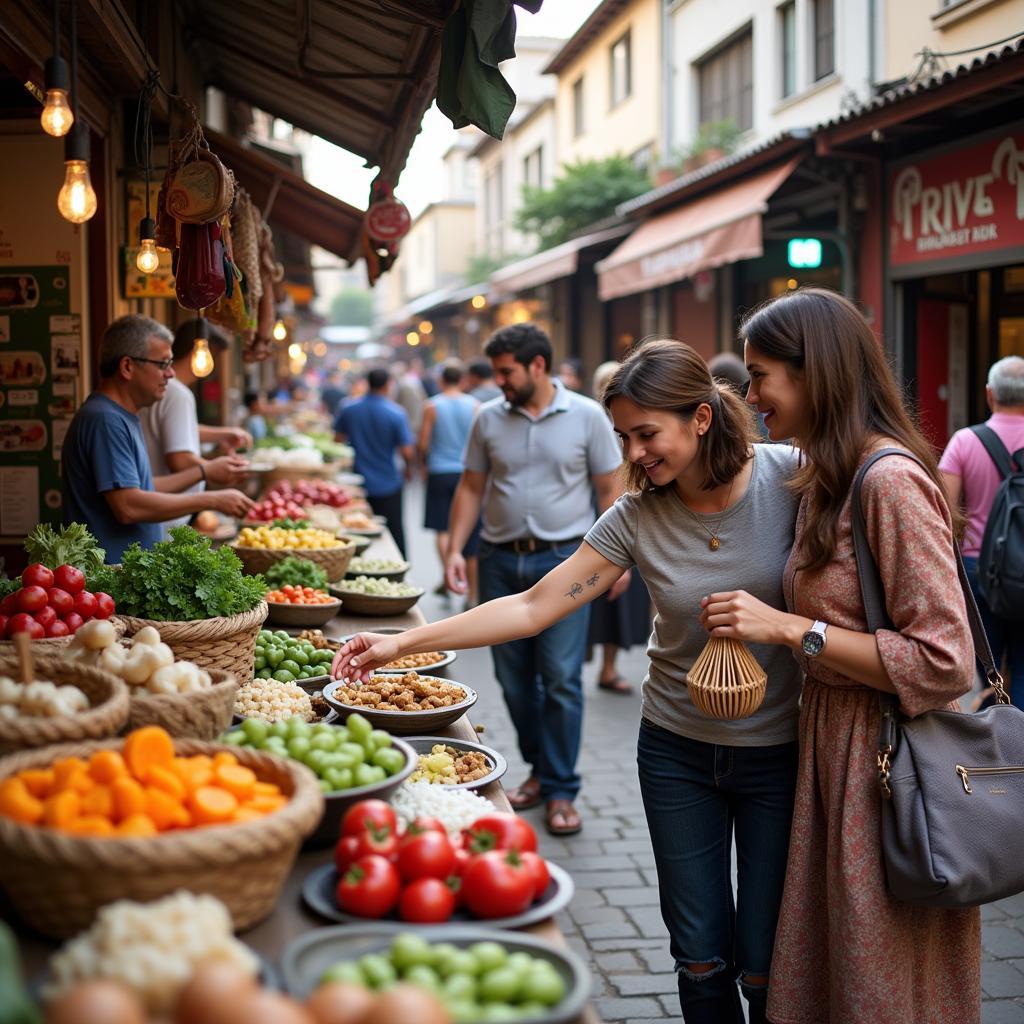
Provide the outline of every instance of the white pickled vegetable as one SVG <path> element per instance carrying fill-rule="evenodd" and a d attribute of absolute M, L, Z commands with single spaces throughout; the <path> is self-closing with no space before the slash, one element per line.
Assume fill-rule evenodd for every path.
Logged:
<path fill-rule="evenodd" d="M 125 659 L 121 668 L 120 673 L 126 682 L 133 685 L 140 685 L 145 684 L 152 674 L 160 667 L 157 663 L 158 655 L 152 647 L 145 645 L 139 645 L 132 648 Z"/>
<path fill-rule="evenodd" d="M 101 650 L 115 643 L 117 638 L 116 632 L 113 625 L 107 620 L 93 619 L 80 626 L 76 634 L 76 639 L 80 638 L 85 647 L 91 650 Z"/>
<path fill-rule="evenodd" d="M 175 663 L 175 659 L 173 651 L 166 643 L 159 642 L 151 646 L 151 650 L 155 653 L 159 667 L 169 666 Z"/>
<path fill-rule="evenodd" d="M 100 668 L 115 674 L 120 675 L 126 658 L 126 651 L 119 644 L 114 644 L 104 650 L 100 656 L 98 664 Z"/>
<path fill-rule="evenodd" d="M 21 695 L 21 687 L 14 680 L 7 677 L 0 677 L 0 705 L 15 705 L 19 703 Z"/>
<path fill-rule="evenodd" d="M 132 641 L 133 645 L 143 645 L 154 646 L 161 643 L 161 638 L 157 628 L 150 626 L 145 626 L 133 636 Z"/>

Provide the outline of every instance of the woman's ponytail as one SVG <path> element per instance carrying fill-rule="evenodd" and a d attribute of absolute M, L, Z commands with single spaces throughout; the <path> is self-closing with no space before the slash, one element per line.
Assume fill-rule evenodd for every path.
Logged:
<path fill-rule="evenodd" d="M 706 433 L 700 440 L 698 455 L 703 472 L 704 489 L 708 490 L 732 480 L 741 469 L 749 456 L 751 445 L 759 440 L 754 412 L 728 383 L 713 379 L 709 403 L 712 409 L 712 421 Z"/>

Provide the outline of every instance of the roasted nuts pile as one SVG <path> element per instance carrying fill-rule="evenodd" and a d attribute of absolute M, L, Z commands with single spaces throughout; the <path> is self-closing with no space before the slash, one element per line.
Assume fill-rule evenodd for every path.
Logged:
<path fill-rule="evenodd" d="M 407 655 L 387 663 L 383 668 L 389 670 L 407 670 L 420 669 L 435 665 L 444 660 L 445 656 L 443 652 L 434 651 Z"/>
<path fill-rule="evenodd" d="M 453 706 L 466 700 L 467 694 L 463 688 L 448 682 L 421 677 L 415 672 L 409 672 L 401 676 L 390 675 L 374 676 L 367 682 L 357 687 L 341 686 L 334 692 L 334 699 L 343 704 L 370 708 L 382 711 L 424 711 Z"/>

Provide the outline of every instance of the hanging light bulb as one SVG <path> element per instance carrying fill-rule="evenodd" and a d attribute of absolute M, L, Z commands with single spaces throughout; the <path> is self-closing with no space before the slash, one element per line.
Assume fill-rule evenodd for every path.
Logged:
<path fill-rule="evenodd" d="M 139 233 L 141 246 L 136 258 L 136 266 L 141 273 L 149 275 L 155 272 L 159 266 L 159 255 L 156 250 L 155 235 L 155 223 L 152 218 L 146 217 L 140 222 Z"/>
<path fill-rule="evenodd" d="M 287 328 L 283 320 L 279 319 L 274 325 L 272 332 L 273 338 L 278 341 L 283 341 L 287 336 Z"/>
<path fill-rule="evenodd" d="M 89 141 L 88 130 L 80 121 L 65 139 L 65 179 L 57 198 L 58 210 L 66 220 L 78 224 L 86 222 L 97 212 L 97 197 L 90 180 L 88 164 L 89 154 Z"/>
<path fill-rule="evenodd" d="M 53 0 L 52 10 L 53 30 L 53 56 L 46 61 L 44 69 L 45 88 L 46 92 L 44 106 L 40 119 L 43 130 L 52 137 L 63 137 L 68 133 L 75 119 L 73 111 L 68 103 L 69 83 L 69 71 L 67 63 L 60 57 L 60 0 Z"/>
<path fill-rule="evenodd" d="M 214 370 L 214 358 L 206 338 L 197 338 L 191 357 L 191 370 L 197 378 L 205 378 Z"/>

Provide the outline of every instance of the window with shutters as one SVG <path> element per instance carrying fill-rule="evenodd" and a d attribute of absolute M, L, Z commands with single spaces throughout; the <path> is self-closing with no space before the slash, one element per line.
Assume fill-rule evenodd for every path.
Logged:
<path fill-rule="evenodd" d="M 786 98 L 796 93 L 796 0 L 790 0 L 778 8 L 780 79 L 780 97 Z"/>
<path fill-rule="evenodd" d="M 578 138 L 584 134 L 585 128 L 584 89 L 584 80 L 582 76 L 574 82 L 572 89 L 573 111 L 573 129 L 574 137 Z"/>
<path fill-rule="evenodd" d="M 698 64 L 699 92 L 699 112 L 701 125 L 731 120 L 743 131 L 753 127 L 753 66 L 752 31 L 748 28 L 744 33 L 706 58 Z"/>
<path fill-rule="evenodd" d="M 632 91 L 631 35 L 629 30 L 612 45 L 609 52 L 610 68 L 610 106 L 614 107 L 630 96 Z"/>
<path fill-rule="evenodd" d="M 814 76 L 815 82 L 833 73 L 835 69 L 834 50 L 834 0 L 813 0 Z"/>

